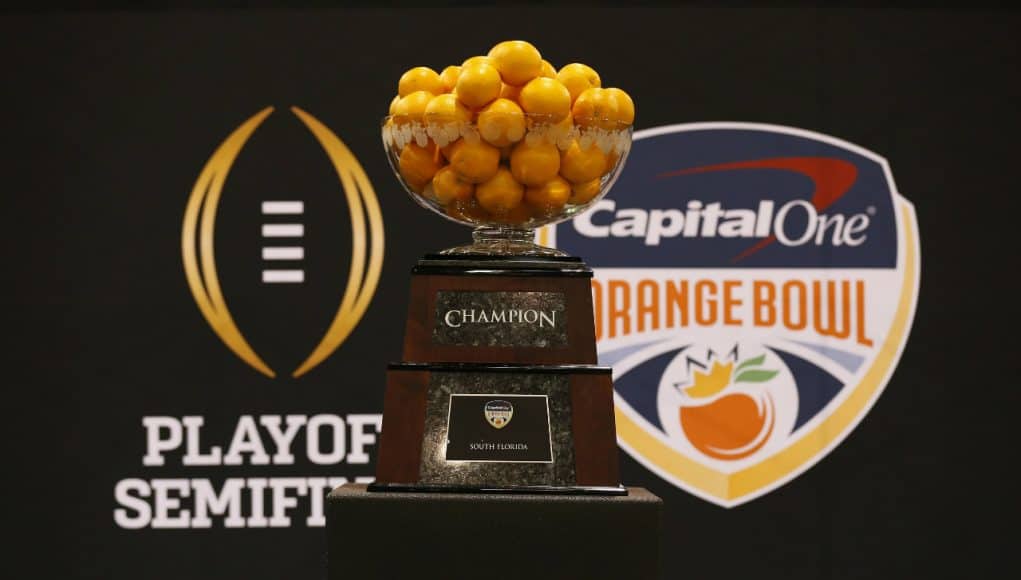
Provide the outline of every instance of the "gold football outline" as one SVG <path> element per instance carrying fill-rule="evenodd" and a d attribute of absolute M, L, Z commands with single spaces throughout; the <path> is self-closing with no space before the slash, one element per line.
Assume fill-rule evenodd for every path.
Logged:
<path fill-rule="evenodd" d="M 195 183 L 186 206 L 182 229 L 182 254 L 187 282 L 201 313 L 224 344 L 242 360 L 266 376 L 273 378 L 277 375 L 259 356 L 244 337 L 231 315 L 224 298 L 217 274 L 213 241 L 218 206 L 224 184 L 234 161 L 247 141 L 262 122 L 275 110 L 267 106 L 245 121 L 229 135 L 208 160 Z M 349 149 L 336 135 L 309 113 L 297 107 L 291 107 L 291 111 L 310 131 L 324 149 L 339 177 L 349 209 L 352 231 L 352 261 L 346 288 L 336 315 L 322 338 L 306 359 L 290 375 L 295 378 L 304 375 L 332 354 L 352 332 L 367 308 L 377 286 L 383 260 L 384 240 L 382 217 L 377 198 L 365 172 Z"/>

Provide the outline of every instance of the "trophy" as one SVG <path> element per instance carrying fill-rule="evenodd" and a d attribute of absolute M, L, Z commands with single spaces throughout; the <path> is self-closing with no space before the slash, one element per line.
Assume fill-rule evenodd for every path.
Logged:
<path fill-rule="evenodd" d="M 475 57 L 440 74 L 424 67 L 413 68 L 400 79 L 399 94 L 382 126 L 383 144 L 396 177 L 417 204 L 445 218 L 474 228 L 471 243 L 424 256 L 412 271 L 402 362 L 389 364 L 376 478 L 369 491 L 459 491 L 626 494 L 619 480 L 611 369 L 597 365 L 591 286 L 592 272 L 581 259 L 535 243 L 536 228 L 560 222 L 586 210 L 611 188 L 630 150 L 634 105 L 623 90 L 602 88 L 599 76 L 586 65 L 572 64 L 555 71 L 528 42 L 511 41 L 498 44 L 486 57 Z"/>

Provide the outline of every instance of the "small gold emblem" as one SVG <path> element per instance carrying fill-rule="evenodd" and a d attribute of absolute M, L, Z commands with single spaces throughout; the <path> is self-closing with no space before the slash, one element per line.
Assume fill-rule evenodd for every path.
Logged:
<path fill-rule="evenodd" d="M 494 400 L 486 403 L 484 409 L 484 414 L 487 421 L 491 426 L 497 429 L 501 429 L 509 423 L 513 415 L 513 407 L 510 402 L 502 400 Z"/>

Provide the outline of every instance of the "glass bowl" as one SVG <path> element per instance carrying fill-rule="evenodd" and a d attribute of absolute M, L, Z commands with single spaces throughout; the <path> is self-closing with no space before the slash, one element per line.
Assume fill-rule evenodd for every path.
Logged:
<path fill-rule="evenodd" d="M 534 228 L 566 220 L 590 207 L 607 193 L 620 173 L 632 143 L 632 126 L 605 119 L 555 119 L 542 115 L 484 112 L 473 119 L 434 115 L 385 117 L 382 124 L 382 136 L 389 163 L 400 183 L 416 203 L 452 221 L 473 227 L 473 243 L 444 250 L 442 254 L 562 256 L 566 253 L 534 244 Z"/>

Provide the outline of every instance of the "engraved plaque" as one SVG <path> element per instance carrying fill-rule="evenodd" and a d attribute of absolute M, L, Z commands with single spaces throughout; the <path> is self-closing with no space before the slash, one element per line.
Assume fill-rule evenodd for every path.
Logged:
<path fill-rule="evenodd" d="M 565 294 L 557 292 L 528 292 L 438 291 L 436 297 L 436 307 L 432 337 L 435 344 L 463 346 L 563 348 L 567 346 L 567 323 Z"/>
<path fill-rule="evenodd" d="M 431 372 L 425 403 L 425 421 L 421 453 L 419 482 L 425 484 L 496 485 L 576 485 L 574 442 L 572 431 L 569 378 L 567 374 L 539 373 Z M 498 401 L 509 403 L 512 407 L 509 420 L 501 429 L 494 428 L 486 419 L 486 403 Z M 513 443 L 515 448 L 489 449 L 484 445 L 473 450 L 465 447 L 483 442 Z M 495 403 L 490 411 L 504 413 L 510 409 Z M 528 444 L 528 451 L 517 448 L 521 444 Z"/>
<path fill-rule="evenodd" d="M 448 411 L 446 461 L 500 462 L 511 463 L 552 463 L 553 457 L 548 399 L 547 395 L 495 394 L 451 394 Z"/>

